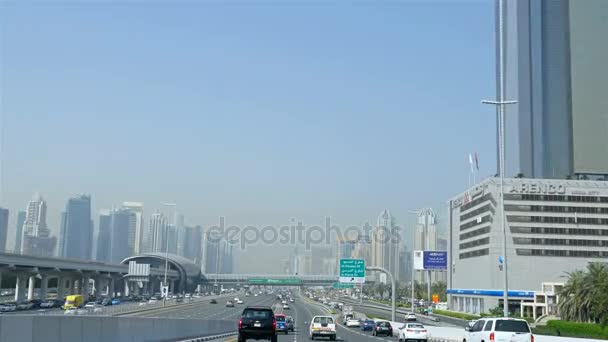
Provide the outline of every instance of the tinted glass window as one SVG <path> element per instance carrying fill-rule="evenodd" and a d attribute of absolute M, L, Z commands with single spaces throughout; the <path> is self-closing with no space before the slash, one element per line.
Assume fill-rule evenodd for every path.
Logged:
<path fill-rule="evenodd" d="M 486 321 L 480 320 L 475 323 L 471 329 L 471 331 L 481 331 L 483 326 L 484 326 L 485 322 Z"/>
<path fill-rule="evenodd" d="M 423 325 L 419 324 L 408 324 L 407 328 L 414 329 L 423 329 L 424 327 Z"/>
<path fill-rule="evenodd" d="M 485 325 L 484 329 L 482 330 L 487 331 L 491 331 L 493 323 L 492 321 L 488 321 Z"/>
<path fill-rule="evenodd" d="M 277 322 L 283 322 L 285 321 L 285 317 L 279 316 L 277 316 L 276 319 Z"/>
<path fill-rule="evenodd" d="M 496 322 L 495 331 L 514 332 L 523 332 L 528 333 L 530 332 L 528 324 L 524 321 L 510 320 L 497 320 Z"/>
<path fill-rule="evenodd" d="M 269 319 L 273 317 L 272 311 L 268 310 L 245 310 L 243 314 L 243 316 L 247 318 L 260 319 Z"/>
<path fill-rule="evenodd" d="M 325 324 L 323 323 L 329 324 L 333 324 L 333 318 L 329 317 L 317 317 L 314 319 L 314 323 L 318 323 Z"/>

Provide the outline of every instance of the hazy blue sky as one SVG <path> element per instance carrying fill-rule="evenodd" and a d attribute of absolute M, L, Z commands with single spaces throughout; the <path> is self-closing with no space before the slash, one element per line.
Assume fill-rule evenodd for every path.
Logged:
<path fill-rule="evenodd" d="M 66 198 L 77 193 L 92 193 L 95 219 L 99 210 L 126 200 L 144 202 L 147 214 L 166 201 L 178 203 L 188 223 L 210 225 L 222 214 L 230 224 L 286 224 L 291 216 L 309 223 L 321 223 L 327 214 L 338 224 L 359 224 L 373 219 L 386 207 L 402 224 L 414 221 L 407 210 L 438 205 L 468 185 L 468 152 L 479 151 L 482 177 L 494 173 L 495 128 L 494 110 L 479 103 L 494 94 L 494 6 L 492 0 L 466 1 L 297 1 L 252 1 L 228 2 L 200 0 L 187 2 L 123 3 L 99 1 L 94 4 L 0 5 L 1 27 L 2 200 L 0 204 L 11 209 L 11 230 L 16 210 L 23 209 L 34 192 L 38 191 L 48 200 L 50 225 L 56 230 Z"/>

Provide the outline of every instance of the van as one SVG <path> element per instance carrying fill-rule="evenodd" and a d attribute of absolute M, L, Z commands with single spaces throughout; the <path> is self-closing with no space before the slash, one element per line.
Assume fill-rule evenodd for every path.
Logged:
<path fill-rule="evenodd" d="M 73 307 L 74 308 L 79 308 L 83 306 L 84 304 L 84 296 L 80 295 L 67 295 L 66 298 L 63 308 L 65 310 L 67 310 Z"/>

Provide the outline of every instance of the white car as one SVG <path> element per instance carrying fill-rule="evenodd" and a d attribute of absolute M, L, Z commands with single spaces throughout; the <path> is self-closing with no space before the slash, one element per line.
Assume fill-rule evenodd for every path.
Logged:
<path fill-rule="evenodd" d="M 405 314 L 405 321 L 416 321 L 416 319 L 417 319 L 415 314 L 411 312 L 409 312 Z"/>
<path fill-rule="evenodd" d="M 16 305 L 12 304 L 4 304 L 0 305 L 0 312 L 5 312 L 16 311 L 17 308 Z"/>
<path fill-rule="evenodd" d="M 285 310 L 289 310 L 290 308 L 288 304 L 283 304 L 283 309 Z"/>
<path fill-rule="evenodd" d="M 360 327 L 360 323 L 359 320 L 352 318 L 351 318 L 346 321 L 346 327 Z"/>
<path fill-rule="evenodd" d="M 423 341 L 425 342 L 429 340 L 429 336 L 428 331 L 422 324 L 418 323 L 407 323 L 399 328 L 398 337 L 399 341 L 407 342 L 412 341 Z"/>
<path fill-rule="evenodd" d="M 484 318 L 476 321 L 472 327 L 465 327 L 466 332 L 463 342 L 499 341 L 520 342 L 532 342 L 534 339 L 527 321 L 519 319 L 503 318 Z"/>
<path fill-rule="evenodd" d="M 259 295 L 256 293 L 255 292 L 254 297 L 257 297 Z"/>
<path fill-rule="evenodd" d="M 309 329 L 309 336 L 312 341 L 317 337 L 328 337 L 332 341 L 336 341 L 336 326 L 333 317 L 329 316 L 314 316 L 311 322 Z"/>
<path fill-rule="evenodd" d="M 281 304 L 282 303 L 283 304 L 287 304 L 287 301 L 286 300 L 282 300 Z"/>
<path fill-rule="evenodd" d="M 94 302 L 87 302 L 84 307 L 87 308 L 94 308 L 96 305 L 96 303 Z"/>
<path fill-rule="evenodd" d="M 235 302 L 238 304 L 243 304 L 244 303 L 243 300 L 239 299 Z"/>

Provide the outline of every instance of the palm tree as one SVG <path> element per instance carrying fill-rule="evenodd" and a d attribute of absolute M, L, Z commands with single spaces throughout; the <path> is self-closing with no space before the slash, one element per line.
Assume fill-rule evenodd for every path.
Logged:
<path fill-rule="evenodd" d="M 586 271 L 578 270 L 567 273 L 567 280 L 563 288 L 559 293 L 560 299 L 558 305 L 558 309 L 562 319 L 581 322 L 589 322 L 600 323 L 604 325 L 608 324 L 608 265 L 600 263 L 589 263 Z"/>

